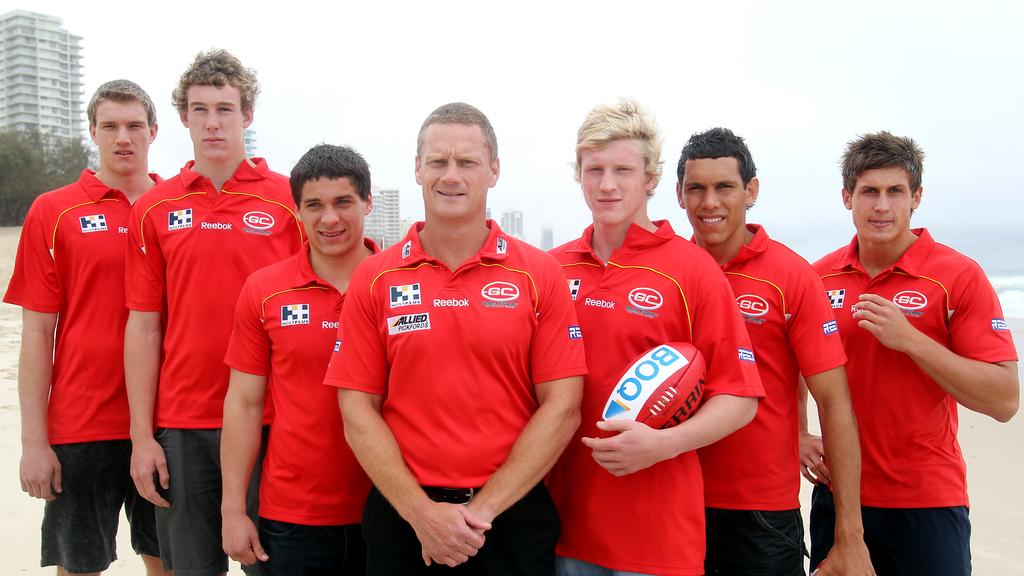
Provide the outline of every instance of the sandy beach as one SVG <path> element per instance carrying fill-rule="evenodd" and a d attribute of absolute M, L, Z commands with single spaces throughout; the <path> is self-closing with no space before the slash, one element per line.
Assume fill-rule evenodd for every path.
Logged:
<path fill-rule="evenodd" d="M 960 409 L 960 441 L 967 461 L 971 499 L 973 572 L 980 575 L 1024 575 L 1024 491 L 1019 488 L 1020 477 L 1024 477 L 1024 416 L 1019 414 L 1008 424 L 1001 424 L 985 416 Z M 17 390 L 17 366 L 21 319 L 20 308 L 0 303 L 0 540 L 3 544 L 0 559 L 3 574 L 54 574 L 54 568 L 39 569 L 40 522 L 43 508 L 43 501 L 30 498 L 21 491 L 18 476 L 20 453 L 20 426 Z M 106 573 L 113 575 L 143 574 L 142 564 L 132 553 L 128 540 L 127 523 L 122 520 L 118 541 L 118 559 Z M 13 267 L 19 228 L 0 228 L 0 294 L 5 292 Z M 1019 355 L 1024 339 L 1024 319 L 1012 319 L 1011 323 Z M 804 481 L 801 497 L 806 519 L 811 486 Z M 241 573 L 235 564 L 231 574 Z"/>

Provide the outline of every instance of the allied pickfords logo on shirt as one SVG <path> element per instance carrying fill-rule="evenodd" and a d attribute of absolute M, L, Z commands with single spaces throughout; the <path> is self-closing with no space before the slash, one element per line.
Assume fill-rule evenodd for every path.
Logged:
<path fill-rule="evenodd" d="M 192 228 L 193 224 L 193 212 L 191 208 L 187 208 L 179 210 L 168 212 L 168 231 L 188 228 Z"/>
<path fill-rule="evenodd" d="M 310 304 L 290 304 L 281 306 L 281 326 L 302 325 L 310 323 Z"/>
<path fill-rule="evenodd" d="M 892 300 L 896 305 L 900 307 L 904 314 L 908 316 L 919 317 L 923 314 L 922 310 L 927 306 L 928 302 L 926 296 L 919 292 L 911 290 L 906 290 L 896 294 Z"/>
<path fill-rule="evenodd" d="M 108 231 L 105 214 L 98 214 L 79 217 L 82 232 L 87 233 L 104 231 Z"/>
<path fill-rule="evenodd" d="M 575 278 L 577 279 L 568 279 L 567 281 L 571 296 L 573 301 L 576 301 L 581 285 L 581 279 Z"/>
<path fill-rule="evenodd" d="M 266 236 L 270 235 L 273 228 L 276 222 L 272 215 L 261 211 L 250 211 L 242 216 L 242 231 L 248 233 Z"/>
<path fill-rule="evenodd" d="M 388 334 L 393 335 L 414 331 L 427 330 L 431 329 L 429 313 L 420 313 L 416 314 L 409 314 L 397 316 L 387 318 Z"/>
<path fill-rule="evenodd" d="M 391 286 L 389 287 L 390 299 L 390 308 L 395 308 L 413 305 L 419 305 L 421 301 L 420 283 L 413 283 L 415 284 Z"/>
<path fill-rule="evenodd" d="M 517 301 L 520 295 L 519 287 L 512 283 L 501 281 L 495 281 L 484 286 L 481 290 L 481 296 L 486 300 L 482 303 L 484 307 L 493 308 L 515 308 L 519 305 Z"/>
<path fill-rule="evenodd" d="M 845 289 L 838 289 L 834 290 L 828 290 L 827 293 L 832 309 L 839 309 L 843 308 L 844 304 L 845 296 Z"/>
<path fill-rule="evenodd" d="M 661 293 L 655 289 L 648 287 L 638 287 L 631 290 L 628 295 L 628 303 L 625 307 L 626 312 L 633 314 L 649 318 L 654 318 L 658 315 L 653 311 L 663 307 L 664 299 Z"/>
<path fill-rule="evenodd" d="M 754 324 L 764 324 L 765 320 L 763 317 L 768 314 L 770 307 L 768 303 L 763 297 L 753 294 L 744 294 L 736 298 L 737 305 L 745 321 Z"/>

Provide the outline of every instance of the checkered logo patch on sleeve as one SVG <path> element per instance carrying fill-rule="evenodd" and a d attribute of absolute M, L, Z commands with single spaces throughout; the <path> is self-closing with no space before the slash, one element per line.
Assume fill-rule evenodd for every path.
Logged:
<path fill-rule="evenodd" d="M 103 214 L 98 214 L 79 217 L 82 232 L 86 233 L 104 231 L 108 230 L 105 215 Z"/>
<path fill-rule="evenodd" d="M 310 304 L 290 304 L 281 307 L 281 326 L 310 324 Z"/>

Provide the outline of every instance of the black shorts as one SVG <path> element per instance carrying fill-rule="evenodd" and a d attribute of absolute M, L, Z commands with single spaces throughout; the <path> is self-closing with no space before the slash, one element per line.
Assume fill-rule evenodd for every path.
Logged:
<path fill-rule="evenodd" d="M 802 576 L 805 551 L 803 522 L 799 509 L 780 511 L 737 510 L 706 508 L 706 522 L 707 548 L 705 560 L 705 570 L 708 575 L 761 576 Z"/>
<path fill-rule="evenodd" d="M 170 508 L 156 508 L 156 523 L 164 569 L 175 571 L 175 576 L 212 576 L 224 573 L 228 570 L 228 559 L 222 548 L 221 516 L 222 486 L 220 458 L 221 429 L 172 429 L 160 428 L 155 436 L 164 451 L 170 477 L 168 490 L 158 489 L 161 495 L 172 504 Z M 247 511 L 252 521 L 257 522 L 258 491 L 267 434 L 264 426 L 262 447 L 251 477 L 247 499 Z M 247 574 L 259 574 L 257 565 L 242 567 Z"/>
<path fill-rule="evenodd" d="M 258 524 L 259 540 L 269 557 L 268 561 L 260 563 L 261 576 L 312 576 L 323 575 L 346 576 L 365 576 L 365 546 L 359 524 L 318 526 L 303 525 L 260 518 Z"/>
<path fill-rule="evenodd" d="M 54 500 L 45 504 L 42 528 L 41 566 L 59 566 L 72 573 L 104 572 L 116 558 L 116 540 L 120 511 L 123 506 L 131 528 L 131 544 L 136 553 L 159 557 L 155 525 L 153 505 L 137 494 L 130 475 L 131 442 L 127 439 L 55 445 L 51 446 L 60 462 L 63 491 Z"/>
<path fill-rule="evenodd" d="M 970 537 L 971 527 L 967 508 L 963 506 L 928 508 L 883 508 L 862 506 L 865 543 L 869 551 L 873 566 L 878 576 L 909 575 L 948 576 L 970 576 L 971 570 Z M 811 544 L 811 571 L 828 555 L 834 541 L 835 511 L 833 496 L 828 488 L 817 484 L 813 490 L 810 522 Z"/>
<path fill-rule="evenodd" d="M 476 555 L 455 568 L 434 564 L 429 568 L 424 565 L 421 554 L 422 547 L 413 529 L 392 507 L 376 488 L 371 491 L 365 504 L 362 527 L 367 547 L 367 574 L 373 576 L 432 574 L 447 574 L 501 576 L 509 575 L 534 576 L 554 576 L 555 564 L 554 550 L 560 533 L 560 522 L 557 511 L 545 487 L 539 484 L 494 520 L 491 529 L 485 534 L 486 542 Z"/>

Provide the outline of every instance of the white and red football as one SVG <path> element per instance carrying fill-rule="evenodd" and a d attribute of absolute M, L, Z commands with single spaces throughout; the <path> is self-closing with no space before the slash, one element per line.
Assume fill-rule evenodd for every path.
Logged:
<path fill-rule="evenodd" d="M 614 387 L 602 413 L 605 420 L 635 420 L 657 429 L 670 428 L 684 421 L 691 416 L 700 404 L 706 376 L 706 364 L 698 349 L 689 342 L 675 342 L 654 347 L 641 355 L 630 364 Z"/>

